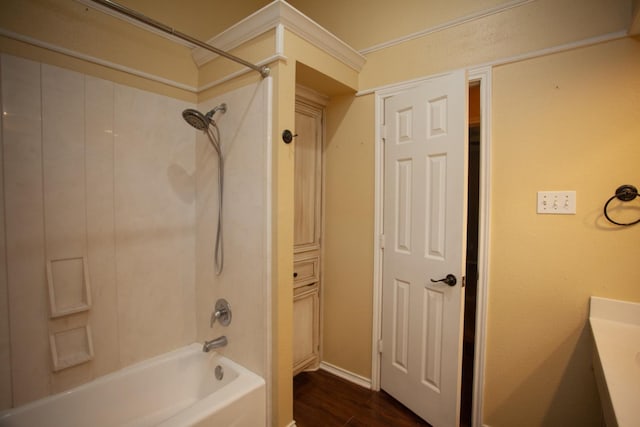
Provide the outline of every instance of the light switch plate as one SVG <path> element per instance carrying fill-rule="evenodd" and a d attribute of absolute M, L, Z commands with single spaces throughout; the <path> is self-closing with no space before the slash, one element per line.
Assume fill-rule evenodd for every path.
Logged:
<path fill-rule="evenodd" d="M 537 191 L 537 214 L 576 214 L 576 191 Z"/>

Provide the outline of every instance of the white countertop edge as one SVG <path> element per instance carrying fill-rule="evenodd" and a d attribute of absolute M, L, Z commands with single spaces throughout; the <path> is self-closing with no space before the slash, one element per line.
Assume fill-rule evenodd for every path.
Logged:
<path fill-rule="evenodd" d="M 595 372 L 601 371 L 603 384 L 599 382 L 598 375 L 596 377 L 600 392 L 605 391 L 605 395 L 601 394 L 603 409 L 607 422 L 614 426 L 625 427 L 638 426 L 637 421 L 640 417 L 640 407 L 637 403 L 637 397 L 640 393 L 640 368 L 638 364 L 640 353 L 640 303 L 629 302 L 597 297 L 591 297 L 591 303 L 589 321 L 593 336 L 595 347 L 594 362 L 599 363 L 599 367 L 594 366 Z"/>
<path fill-rule="evenodd" d="M 600 297 L 592 296 L 590 298 L 590 318 L 594 318 L 613 321 L 640 326 L 640 303 L 623 301 Z"/>

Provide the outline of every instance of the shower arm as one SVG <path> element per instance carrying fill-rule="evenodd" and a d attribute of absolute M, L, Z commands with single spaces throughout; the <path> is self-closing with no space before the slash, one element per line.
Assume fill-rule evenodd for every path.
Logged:
<path fill-rule="evenodd" d="M 152 19 L 132 9 L 128 8 L 110 0 L 89 0 L 93 2 L 108 8 L 161 31 L 212 52 L 243 65 L 258 72 L 264 78 L 270 75 L 270 69 L 266 66 L 258 66 L 199 40 L 178 31 L 173 28 Z"/>

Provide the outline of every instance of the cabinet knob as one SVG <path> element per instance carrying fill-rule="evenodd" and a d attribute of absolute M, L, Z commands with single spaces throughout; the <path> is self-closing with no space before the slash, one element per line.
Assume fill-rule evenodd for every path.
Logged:
<path fill-rule="evenodd" d="M 293 275 L 294 278 L 297 278 L 298 274 L 297 272 L 294 272 Z"/>

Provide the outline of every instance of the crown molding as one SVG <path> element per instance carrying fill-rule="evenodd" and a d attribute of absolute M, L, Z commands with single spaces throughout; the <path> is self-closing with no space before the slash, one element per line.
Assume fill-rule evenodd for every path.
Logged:
<path fill-rule="evenodd" d="M 272 30 L 276 30 L 276 41 L 274 49 L 276 55 L 284 55 L 284 29 L 290 31 L 304 40 L 324 51 L 349 67 L 359 72 L 364 65 L 366 58 L 337 37 L 283 0 L 274 0 L 273 2 L 232 26 L 218 35 L 208 40 L 207 43 L 220 49 L 228 51 L 260 35 Z M 199 67 L 219 56 L 214 53 L 201 48 L 196 48 L 191 51 L 194 61 Z"/>
<path fill-rule="evenodd" d="M 365 55 L 388 48 L 438 32 L 493 15 L 503 12 L 510 9 L 531 3 L 537 0 L 511 0 L 503 4 L 482 10 L 477 12 L 457 18 L 453 20 L 434 26 L 391 40 L 360 50 L 359 53 Z"/>

